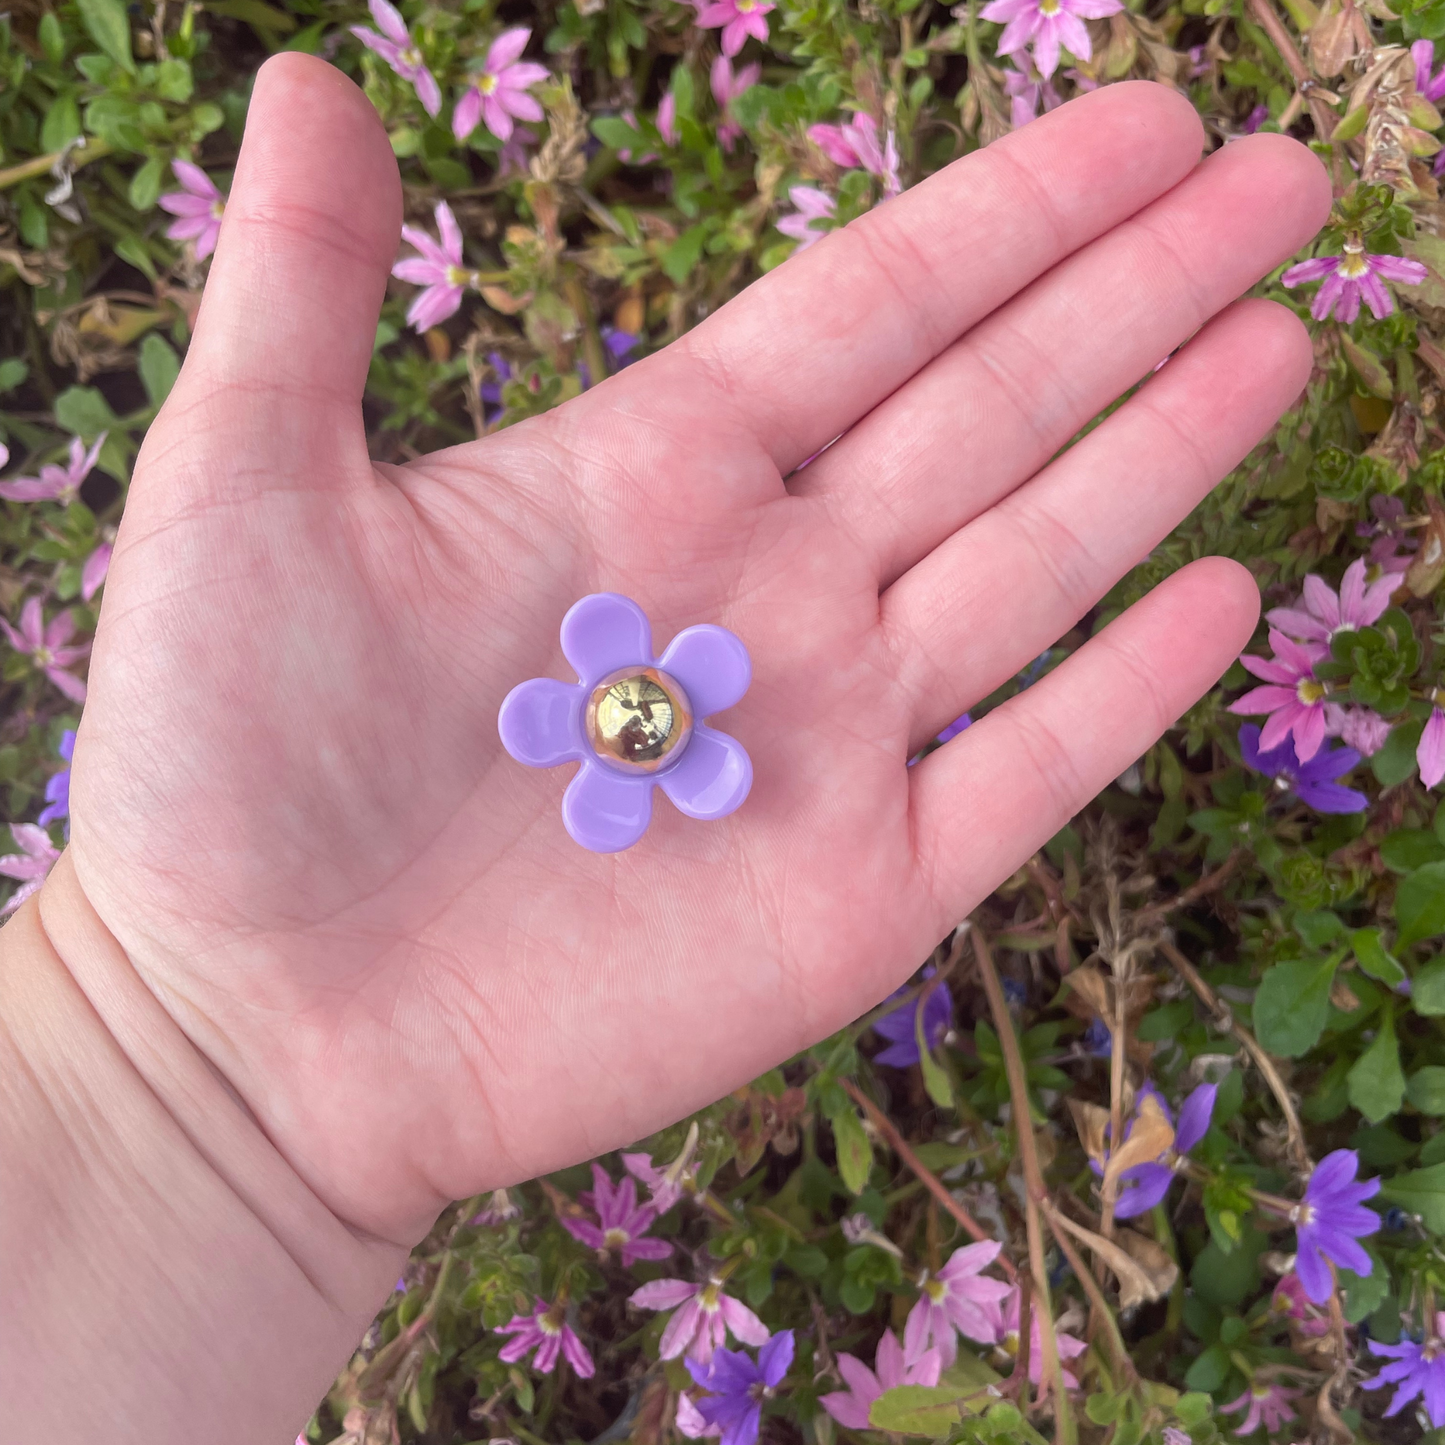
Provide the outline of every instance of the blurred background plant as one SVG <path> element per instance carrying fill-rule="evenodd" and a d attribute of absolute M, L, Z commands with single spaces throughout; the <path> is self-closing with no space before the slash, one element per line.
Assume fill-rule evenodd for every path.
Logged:
<path fill-rule="evenodd" d="M 1335 178 L 1336 212 L 1315 247 L 1258 288 L 1310 320 L 1317 360 L 1308 389 L 1272 437 L 1065 638 L 971 715 L 1030 685 L 1126 605 L 1192 557 L 1222 552 L 1254 570 L 1268 610 L 1257 645 L 1180 724 L 987 901 L 879 1011 L 633 1151 L 456 1205 L 438 1222 L 305 1434 L 308 1441 L 654 1444 L 679 1436 L 821 1444 L 868 1432 L 942 1440 L 1208 1445 L 1223 1438 L 1445 1440 L 1445 1053 L 1445 832 L 1441 585 L 1445 580 L 1445 211 L 1440 192 L 1445 5 L 1436 0 L 967 0 L 698 0 L 456 0 L 450 4 L 273 0 L 20 0 L 0 22 L 0 614 L 4 617 L 0 783 L 16 850 L 0 859 L 11 910 L 46 877 L 68 829 L 68 762 L 110 550 L 138 443 L 175 380 L 215 245 L 256 66 L 280 48 L 318 52 L 362 84 L 390 130 L 409 220 L 377 334 L 366 405 L 375 456 L 397 462 L 543 412 L 669 341 L 797 249 L 1083 90 L 1139 76 L 1184 90 L 1216 147 L 1255 130 L 1284 130 L 1312 144 Z"/>

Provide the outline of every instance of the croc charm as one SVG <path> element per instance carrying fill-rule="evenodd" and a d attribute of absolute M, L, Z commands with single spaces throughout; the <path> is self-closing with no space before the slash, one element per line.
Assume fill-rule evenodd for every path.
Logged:
<path fill-rule="evenodd" d="M 515 686 L 502 703 L 498 723 L 502 743 L 513 758 L 531 767 L 551 767 L 574 760 L 582 763 L 563 794 L 562 815 L 568 834 L 586 849 L 604 853 L 626 850 L 640 839 L 650 823 L 653 787 L 661 786 L 678 811 L 693 819 L 712 820 L 731 814 L 745 800 L 753 777 L 749 755 L 733 737 L 707 727 L 702 719 L 736 705 L 749 687 L 752 666 L 745 646 L 733 633 L 717 625 L 694 625 L 677 634 L 660 659 L 653 659 L 650 623 L 638 604 L 616 593 L 596 593 L 580 599 L 567 612 L 561 624 L 561 647 L 581 682 L 575 686 L 549 678 L 535 678 Z"/>

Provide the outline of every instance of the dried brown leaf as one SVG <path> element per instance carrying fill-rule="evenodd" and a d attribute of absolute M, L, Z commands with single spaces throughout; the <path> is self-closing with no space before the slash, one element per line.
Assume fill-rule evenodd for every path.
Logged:
<path fill-rule="evenodd" d="M 1104 1184 L 1106 1190 L 1124 1170 L 1142 1163 L 1154 1161 L 1173 1145 L 1175 1132 L 1163 1112 L 1155 1095 L 1151 1093 L 1144 1097 L 1129 1137 L 1111 1155 L 1105 1169 Z"/>
<path fill-rule="evenodd" d="M 1092 1251 L 1115 1275 L 1119 1282 L 1120 1309 L 1128 1309 L 1138 1304 L 1160 1298 L 1172 1284 L 1162 1285 L 1162 1277 L 1157 1279 L 1124 1248 L 1077 1224 L 1050 1207 L 1048 1216 L 1051 1227 L 1057 1227 L 1077 1239 Z"/>
<path fill-rule="evenodd" d="M 1106 1108 L 1069 1097 L 1066 1101 L 1074 1121 L 1081 1143 L 1091 1159 L 1102 1165 L 1106 1149 L 1106 1133 L 1110 1120 L 1110 1113 Z"/>

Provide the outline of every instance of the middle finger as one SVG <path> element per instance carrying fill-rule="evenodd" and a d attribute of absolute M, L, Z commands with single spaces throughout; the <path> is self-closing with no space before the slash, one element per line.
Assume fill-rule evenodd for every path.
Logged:
<path fill-rule="evenodd" d="M 817 497 L 874 562 L 880 590 L 1034 473 L 1093 417 L 1221 309 L 1302 245 L 1322 224 L 1330 204 L 1329 178 L 1307 148 L 1282 136 L 1257 136 L 1227 145 L 1161 199 L 1063 262 L 971 330 L 867 416 L 789 485 L 797 494 Z"/>

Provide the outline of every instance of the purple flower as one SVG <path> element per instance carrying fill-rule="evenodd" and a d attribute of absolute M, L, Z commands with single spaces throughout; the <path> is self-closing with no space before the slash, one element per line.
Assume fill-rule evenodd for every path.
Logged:
<path fill-rule="evenodd" d="M 48 463 L 41 467 L 39 477 L 18 477 L 0 484 L 0 497 L 17 502 L 44 500 L 57 500 L 67 505 L 75 500 L 81 486 L 93 468 L 108 434 L 102 431 L 88 451 L 80 437 L 73 437 L 70 443 L 67 466 Z"/>
<path fill-rule="evenodd" d="M 81 593 L 83 600 L 89 602 L 106 580 L 113 553 L 113 543 L 106 541 L 100 544 L 90 553 L 82 567 L 81 578 Z"/>
<path fill-rule="evenodd" d="M 1324 1304 L 1333 1290 L 1326 1258 L 1364 1278 L 1372 1272 L 1372 1259 L 1356 1240 L 1381 1228 L 1379 1216 L 1362 1203 L 1377 1192 L 1381 1184 L 1377 1178 L 1355 1183 L 1359 1160 L 1356 1151 L 1341 1149 L 1328 1154 L 1316 1167 L 1306 1187 L 1304 1201 L 1294 1210 L 1297 1238 L 1296 1270 L 1311 1302 Z"/>
<path fill-rule="evenodd" d="M 1011 98 L 1011 125 L 1015 130 L 1039 116 L 1041 103 L 1045 112 L 1052 110 L 1063 102 L 1049 80 L 1042 78 L 1036 69 L 1026 61 L 1024 66 L 1018 68 L 1016 59 L 1013 65 L 1003 71 L 1004 89 Z"/>
<path fill-rule="evenodd" d="M 63 731 L 57 750 L 58 754 L 68 764 L 65 769 L 56 773 L 48 780 L 45 791 L 47 806 L 38 816 L 37 822 L 40 827 L 44 828 L 63 818 L 68 818 L 69 806 L 70 763 L 72 759 L 76 735 L 73 729 Z"/>
<path fill-rule="evenodd" d="M 1173 1147 L 1156 1162 L 1148 1162 L 1124 1170 L 1120 1176 L 1121 1183 L 1127 1186 L 1119 1193 L 1114 1215 L 1121 1219 L 1134 1217 L 1151 1209 L 1164 1199 L 1173 1180 L 1178 1160 L 1199 1143 L 1208 1129 L 1217 1093 L 1217 1085 L 1205 1083 L 1192 1091 L 1181 1107 Z M 1161 1098 L 1160 1103 L 1167 1117 L 1169 1112 Z"/>
<path fill-rule="evenodd" d="M 1356 706 L 1347 708 L 1331 703 L 1325 703 L 1326 733 L 1330 736 L 1336 736 L 1364 757 L 1371 757 L 1382 748 L 1390 733 L 1390 724 L 1371 708 Z"/>
<path fill-rule="evenodd" d="M 549 78 L 550 73 L 545 66 L 519 59 L 530 38 L 531 28 L 523 26 L 504 31 L 492 42 L 480 71 L 475 74 L 472 85 L 457 104 L 452 121 L 455 138 L 463 141 L 474 131 L 480 121 L 498 139 L 505 141 L 513 134 L 514 118 L 540 122 L 545 115 L 540 103 L 527 92 L 529 87 Z"/>
<path fill-rule="evenodd" d="M 75 631 L 75 620 L 68 609 L 59 613 L 46 625 L 43 621 L 42 603 L 38 597 L 32 597 L 24 604 L 18 630 L 0 618 L 0 626 L 13 649 L 31 656 L 34 667 L 42 672 L 70 700 L 83 703 L 86 697 L 86 684 L 65 670 L 88 655 L 88 645 L 66 646 Z"/>
<path fill-rule="evenodd" d="M 1436 1313 L 1434 1325 L 1427 1339 L 1418 1343 L 1404 1337 L 1394 1346 L 1370 1339 L 1369 1348 L 1375 1354 L 1393 1359 L 1394 1363 L 1384 1366 L 1376 1376 L 1362 1382 L 1362 1389 L 1373 1390 L 1394 1384 L 1399 1386 L 1385 1412 L 1385 1418 L 1394 1417 L 1410 1402 L 1423 1395 L 1423 1403 L 1432 1427 L 1438 1429 L 1445 1425 L 1445 1344 L 1440 1337 L 1445 1328 L 1445 1312 Z"/>
<path fill-rule="evenodd" d="M 1382 283 L 1385 279 L 1401 284 L 1419 285 L 1427 278 L 1427 268 L 1420 262 L 1396 256 L 1367 254 L 1358 235 L 1351 235 L 1345 242 L 1342 255 L 1316 258 L 1296 265 L 1282 275 L 1281 282 L 1287 289 L 1319 280 L 1324 281 L 1311 307 L 1311 315 L 1318 321 L 1325 321 L 1333 312 L 1340 322 L 1349 324 L 1358 316 L 1362 296 L 1376 318 L 1383 319 L 1394 311 L 1393 299 Z"/>
<path fill-rule="evenodd" d="M 1417 92 L 1430 102 L 1435 103 L 1445 97 L 1445 65 L 1432 75 L 1434 60 L 1434 44 L 1429 40 L 1422 39 L 1415 42 L 1411 47 L 1411 55 L 1416 67 L 1415 81 Z"/>
<path fill-rule="evenodd" d="M 1006 24 L 997 46 L 997 54 L 1009 55 L 1031 43 L 1033 47 L 1033 62 L 1041 77 L 1047 81 L 1058 67 L 1061 48 L 1067 48 L 1076 59 L 1087 62 L 1091 57 L 1091 41 L 1082 20 L 1104 18 L 1123 10 L 1122 0 L 992 0 L 979 12 L 981 19 Z"/>
<path fill-rule="evenodd" d="M 580 1241 L 603 1254 L 617 1250 L 624 1267 L 629 1267 L 638 1259 L 659 1260 L 671 1255 L 673 1246 L 665 1241 L 644 1237 L 656 1218 L 656 1208 L 651 1205 L 638 1206 L 634 1179 L 626 1178 L 616 1186 L 599 1164 L 592 1163 L 594 1189 L 578 1196 L 597 1213 L 597 1222 L 568 1217 L 561 1218 L 564 1228 Z"/>
<path fill-rule="evenodd" d="M 1294 641 L 1273 628 L 1269 633 L 1269 643 L 1276 656 L 1267 659 L 1248 654 L 1241 655 L 1240 662 L 1249 671 L 1269 685 L 1254 688 L 1228 707 L 1235 714 L 1270 714 L 1261 734 L 1261 747 L 1271 751 L 1292 734 L 1299 762 L 1307 762 L 1315 756 L 1325 738 L 1324 685 L 1315 679 L 1313 666 L 1328 657 L 1328 649 L 1321 643 Z"/>
<path fill-rule="evenodd" d="M 649 1189 L 650 1201 L 659 1215 L 668 1213 L 686 1193 L 696 1194 L 700 1161 L 694 1158 L 698 1140 L 698 1127 L 695 1120 L 690 1127 L 683 1147 L 677 1158 L 665 1167 L 655 1165 L 650 1155 L 641 1152 L 623 1153 L 620 1157 L 626 1171 Z"/>
<path fill-rule="evenodd" d="M 1274 1433 L 1284 1423 L 1295 1418 L 1295 1412 L 1288 1402 L 1299 1395 L 1301 1391 L 1275 1383 L 1259 1381 L 1255 1383 L 1234 1401 L 1220 1407 L 1222 1413 L 1233 1413 L 1247 1409 L 1248 1413 L 1243 1422 L 1233 1428 L 1233 1433 L 1238 1436 L 1250 1435 L 1263 1423 L 1268 1433 Z"/>
<path fill-rule="evenodd" d="M 167 228 L 166 237 L 175 240 L 194 239 L 196 260 L 202 260 L 213 252 L 219 235 L 226 199 L 201 168 L 188 161 L 177 158 L 172 161 L 172 169 L 182 187 L 180 191 L 161 194 L 157 200 L 161 208 L 180 218 Z"/>
<path fill-rule="evenodd" d="M 799 242 L 796 251 L 801 252 L 822 238 L 826 231 L 814 229 L 817 222 L 833 218 L 836 212 L 836 204 L 829 195 L 812 187 L 794 186 L 789 189 L 789 198 L 796 211 L 779 219 L 776 224 L 779 231 Z"/>
<path fill-rule="evenodd" d="M 807 136 L 836 164 L 845 169 L 861 168 L 882 179 L 885 198 L 900 193 L 899 158 L 894 133 L 890 128 L 881 146 L 878 137 L 878 124 L 873 116 L 863 111 L 855 111 L 851 121 L 843 125 L 816 124 L 808 128 Z"/>
<path fill-rule="evenodd" d="M 503 179 L 513 176 L 527 176 L 529 167 L 528 149 L 537 141 L 537 134 L 528 125 L 516 125 L 510 137 L 503 144 L 497 154 L 498 178 Z"/>
<path fill-rule="evenodd" d="M 502 400 L 503 383 L 513 379 L 513 369 L 500 353 L 490 352 L 487 357 L 497 380 L 482 383 L 479 389 L 479 395 L 484 405 L 484 419 L 488 425 L 497 420 L 505 410 Z"/>
<path fill-rule="evenodd" d="M 1317 753 L 1306 764 L 1298 762 L 1293 742 L 1288 738 L 1271 750 L 1262 750 L 1260 728 L 1247 723 L 1240 728 L 1239 739 L 1242 758 L 1247 768 L 1276 780 L 1276 785 L 1293 791 L 1303 803 L 1321 813 L 1349 813 L 1362 811 L 1368 804 L 1367 796 L 1334 781 L 1359 763 L 1359 754 L 1352 748 L 1327 749 Z"/>
<path fill-rule="evenodd" d="M 1417 762 L 1422 782 L 1427 789 L 1436 786 L 1445 775 L 1445 714 L 1439 706 L 1434 706 L 1423 730 L 1417 748 Z"/>
<path fill-rule="evenodd" d="M 971 726 L 972 721 L 969 713 L 965 712 L 943 729 L 937 736 L 937 740 L 940 744 L 944 744 Z"/>
<path fill-rule="evenodd" d="M 521 1208 L 511 1199 L 507 1188 L 501 1188 L 491 1192 L 486 1207 L 468 1221 L 473 1226 L 495 1228 L 521 1215 Z"/>
<path fill-rule="evenodd" d="M 1361 523 L 1356 526 L 1356 535 L 1374 538 L 1367 557 L 1368 574 L 1373 580 L 1383 573 L 1402 574 L 1408 570 L 1419 543 L 1407 526 L 1407 514 L 1403 501 L 1397 496 L 1374 495 L 1369 502 L 1375 519 L 1373 523 Z"/>
<path fill-rule="evenodd" d="M 863 1430 L 872 1428 L 869 1416 L 872 1403 L 886 1391 L 903 1385 L 936 1386 L 943 1367 L 937 1349 L 929 1349 L 912 1362 L 906 1362 L 903 1349 L 892 1330 L 886 1330 L 878 1343 L 873 1370 L 852 1354 L 840 1352 L 836 1357 L 837 1371 L 849 1389 L 821 1395 L 818 1402 L 838 1423 L 850 1429 Z"/>
<path fill-rule="evenodd" d="M 735 142 L 742 134 L 742 128 L 731 115 L 731 102 L 759 81 L 762 67 L 756 63 L 747 65 L 735 73 L 727 55 L 720 55 L 713 63 L 710 73 L 710 89 L 722 113 L 722 120 L 717 129 L 717 138 L 723 149 L 730 152 Z"/>
<path fill-rule="evenodd" d="M 657 1311 L 672 1309 L 677 1310 L 665 1327 L 659 1346 L 660 1359 L 670 1359 L 686 1353 L 689 1358 L 705 1364 L 724 1344 L 728 1331 L 741 1342 L 757 1347 L 765 1344 L 770 1336 L 767 1328 L 749 1308 L 722 1292 L 722 1283 L 711 1277 L 705 1284 L 699 1285 L 676 1279 L 661 1279 L 644 1284 L 628 1298 L 631 1305 Z"/>
<path fill-rule="evenodd" d="M 33 894 L 38 891 L 60 854 L 53 846 L 45 829 L 36 824 L 11 824 L 11 832 L 22 853 L 0 856 L 0 875 L 21 881 L 21 885 L 0 909 L 0 916 L 13 912 Z"/>
<path fill-rule="evenodd" d="M 1242 135 L 1254 135 L 1269 118 L 1269 108 L 1267 104 L 1261 102 L 1250 111 L 1242 125 Z"/>
<path fill-rule="evenodd" d="M 924 1038 L 930 1051 L 936 1047 L 950 1025 L 953 1017 L 954 1001 L 945 981 L 928 990 L 926 1002 L 921 993 L 905 1005 L 881 1016 L 873 1025 L 874 1031 L 890 1041 L 890 1045 L 875 1056 L 874 1062 L 900 1068 L 906 1068 L 921 1063 L 916 1032 L 916 1022 L 920 1005 L 924 1008 L 923 1026 Z M 891 996 L 897 997 L 908 990 L 906 985 Z M 925 979 L 931 977 L 934 971 L 931 967 L 924 972 Z"/>
<path fill-rule="evenodd" d="M 701 6 L 696 23 L 701 28 L 721 28 L 720 44 L 723 55 L 729 57 L 737 55 L 743 47 L 749 34 L 765 44 L 769 37 L 769 26 L 765 16 L 775 8 L 771 0 L 714 0 Z"/>
<path fill-rule="evenodd" d="M 1398 577 L 1385 574 L 1372 583 L 1366 581 L 1366 559 L 1358 558 L 1346 570 L 1338 593 L 1314 573 L 1305 577 L 1300 605 L 1292 608 L 1275 608 L 1265 615 L 1271 627 L 1297 640 L 1328 643 L 1339 633 L 1371 626 L 1389 608 L 1391 595 L 1399 586 Z"/>
<path fill-rule="evenodd" d="M 659 105 L 655 121 L 659 134 L 666 145 L 674 148 L 680 143 L 680 132 L 676 119 L 676 95 L 670 89 Z"/>
<path fill-rule="evenodd" d="M 576 685 L 540 677 L 517 685 L 504 700 L 498 717 L 501 741 L 513 758 L 531 767 L 550 767 L 573 760 L 582 764 L 567 786 L 562 806 L 564 824 L 576 843 L 597 852 L 617 852 L 638 842 L 650 822 L 653 788 L 658 785 L 683 815 L 705 821 L 727 816 L 742 804 L 751 786 L 752 768 L 747 752 L 734 738 L 704 725 L 703 719 L 736 705 L 751 681 L 751 662 L 741 640 L 724 628 L 706 624 L 689 627 L 675 637 L 659 660 L 653 660 L 650 623 L 636 602 L 613 592 L 582 597 L 565 615 L 561 629 L 561 649 L 581 681 Z"/>
<path fill-rule="evenodd" d="M 407 321 L 420 333 L 452 316 L 460 308 L 466 288 L 477 286 L 477 273 L 463 266 L 463 241 L 460 229 L 448 204 L 442 200 L 436 204 L 435 214 L 440 240 L 436 241 L 416 227 L 403 226 L 401 234 L 420 254 L 397 261 L 391 270 L 394 277 L 424 287 L 413 299 L 407 311 Z"/>
<path fill-rule="evenodd" d="M 387 0 L 369 0 L 369 11 L 381 34 L 359 24 L 349 27 L 352 34 L 368 48 L 380 56 L 398 76 L 411 82 L 428 115 L 434 117 L 441 111 L 442 97 L 438 84 L 426 66 L 421 53 L 397 9 Z"/>
<path fill-rule="evenodd" d="M 1192 1445 L 1192 1440 L 1188 1433 L 1176 1427 L 1169 1426 L 1164 1428 L 1162 1435 L 1163 1445 Z"/>
<path fill-rule="evenodd" d="M 754 1445 L 759 1436 L 762 1400 L 770 1395 L 782 1381 L 793 1360 L 794 1334 L 790 1328 L 773 1335 L 759 1350 L 756 1363 L 741 1351 L 717 1350 L 706 1365 L 689 1359 L 685 1362 L 697 1386 L 710 1393 L 690 1404 L 693 1414 L 703 1427 L 699 1434 L 720 1433 L 722 1445 Z M 683 1428 L 683 1411 L 679 1410 L 679 1426 Z M 696 1429 L 696 1422 L 689 1416 L 689 1423 Z"/>
<path fill-rule="evenodd" d="M 945 1369 L 951 1367 L 957 1356 L 956 1331 L 980 1343 L 993 1343 L 997 1327 L 989 1311 L 1007 1296 L 1010 1287 L 1003 1282 L 982 1276 L 981 1271 L 997 1257 L 1002 1246 L 996 1241 L 986 1241 L 959 1248 L 935 1276 L 925 1271 L 919 1282 L 920 1296 L 907 1317 L 904 1339 L 905 1357 L 916 1362 L 928 1347 L 936 1347 Z"/>
<path fill-rule="evenodd" d="M 499 1351 L 499 1360 L 515 1364 L 536 1348 L 532 1366 L 541 1373 L 550 1375 L 556 1364 L 559 1353 L 564 1354 L 580 1378 L 590 1378 L 595 1372 L 594 1363 L 589 1353 L 565 1321 L 565 1305 L 561 1302 L 551 1305 L 538 1300 L 531 1315 L 518 1315 L 506 1324 L 498 1327 L 496 1332 L 515 1336 Z"/>

